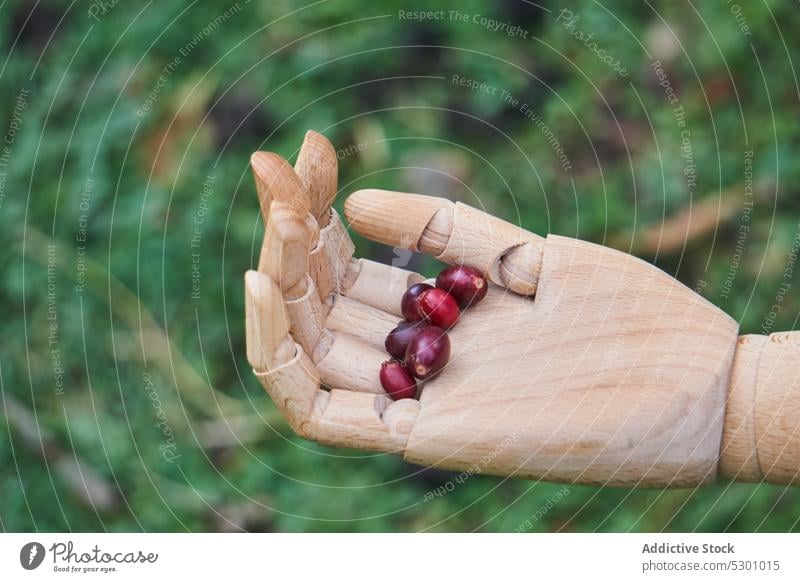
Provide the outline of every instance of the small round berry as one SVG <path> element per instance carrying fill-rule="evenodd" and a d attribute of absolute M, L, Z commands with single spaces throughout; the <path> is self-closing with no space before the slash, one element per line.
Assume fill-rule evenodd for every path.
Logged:
<path fill-rule="evenodd" d="M 425 291 L 433 288 L 432 286 L 424 283 L 418 283 L 408 288 L 401 299 L 401 311 L 406 321 L 411 322 L 421 321 L 423 317 L 418 308 L 419 297 Z"/>
<path fill-rule="evenodd" d="M 436 287 L 444 290 L 451 294 L 462 310 L 481 301 L 486 295 L 488 288 L 486 280 L 480 271 L 471 267 L 463 266 L 452 266 L 442 271 L 436 278 Z"/>
<path fill-rule="evenodd" d="M 450 355 L 450 341 L 446 332 L 441 327 L 429 326 L 419 331 L 411 341 L 408 346 L 405 359 L 406 366 L 413 376 L 420 379 L 427 379 L 438 373 L 448 362 Z"/>
<path fill-rule="evenodd" d="M 428 325 L 426 322 L 409 322 L 405 321 L 399 323 L 387 336 L 385 342 L 386 351 L 393 357 L 400 360 L 404 359 L 408 344 L 419 331 Z"/>
<path fill-rule="evenodd" d="M 386 393 L 394 400 L 398 400 L 406 398 L 414 398 L 417 393 L 417 384 L 404 363 L 396 360 L 389 360 L 382 363 L 379 375 L 381 384 Z"/>
<path fill-rule="evenodd" d="M 460 310 L 456 301 L 446 290 L 436 288 L 432 288 L 422 292 L 419 298 L 418 310 L 432 325 L 447 329 L 453 326 L 458 321 L 460 314 Z"/>

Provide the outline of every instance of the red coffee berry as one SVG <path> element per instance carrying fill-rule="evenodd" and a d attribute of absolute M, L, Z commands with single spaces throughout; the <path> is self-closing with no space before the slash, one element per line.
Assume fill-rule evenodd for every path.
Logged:
<path fill-rule="evenodd" d="M 387 335 L 385 342 L 385 347 L 387 352 L 396 359 L 404 360 L 408 344 L 418 332 L 420 330 L 428 325 L 426 322 L 406 322 L 402 322 Z"/>
<path fill-rule="evenodd" d="M 438 373 L 448 362 L 450 355 L 450 341 L 446 332 L 441 327 L 429 326 L 420 330 L 409 343 L 406 354 L 405 361 L 408 371 L 415 377 L 421 379 L 427 379 Z"/>
<path fill-rule="evenodd" d="M 471 267 L 463 266 L 452 266 L 442 271 L 436 278 L 436 287 L 444 290 L 451 294 L 458 303 L 459 307 L 463 309 L 471 305 L 475 305 L 483 299 L 487 293 L 488 287 L 486 280 L 478 270 Z"/>
<path fill-rule="evenodd" d="M 418 310 L 432 325 L 447 329 L 453 326 L 458 321 L 460 314 L 460 310 L 457 302 L 446 290 L 437 288 L 432 288 L 423 291 L 418 300 Z"/>
<path fill-rule="evenodd" d="M 394 400 L 398 400 L 406 398 L 414 398 L 417 393 L 417 384 L 404 363 L 396 360 L 389 360 L 382 363 L 379 375 L 381 384 L 386 393 Z"/>
<path fill-rule="evenodd" d="M 433 288 L 432 286 L 424 283 L 418 283 L 408 288 L 401 299 L 401 310 L 406 321 L 411 322 L 421 321 L 424 317 L 418 308 L 419 296 L 425 291 Z"/>

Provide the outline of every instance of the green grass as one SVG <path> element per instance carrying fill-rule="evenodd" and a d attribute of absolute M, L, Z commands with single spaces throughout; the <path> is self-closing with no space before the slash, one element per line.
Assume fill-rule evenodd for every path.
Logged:
<path fill-rule="evenodd" d="M 800 300 L 786 264 L 798 231 L 798 112 L 797 49 L 800 14 L 792 2 L 741 3 L 750 34 L 744 35 L 728 3 L 656 4 L 576 2 L 568 6 L 585 32 L 630 71 L 623 78 L 557 20 L 561 6 L 549 4 L 550 13 L 520 1 L 448 3 L 467 18 L 417 22 L 399 19 L 399 11 L 422 10 L 424 3 L 350 1 L 221 3 L 205 0 L 192 3 L 118 3 L 102 15 L 88 3 L 7 1 L 0 6 L 0 79 L 0 132 L 14 131 L 0 185 L 3 347 L 0 353 L 0 386 L 6 413 L 0 417 L 0 526 L 5 530 L 70 530 L 465 531 L 793 531 L 799 529 L 800 495 L 792 488 L 722 482 L 702 489 L 673 491 L 575 487 L 476 476 L 449 487 L 456 475 L 413 467 L 394 457 L 321 447 L 293 436 L 249 370 L 244 355 L 242 276 L 256 261 L 262 233 L 248 162 L 250 152 L 264 148 L 294 159 L 306 129 L 320 130 L 343 150 L 361 142 L 363 151 L 341 156 L 340 185 L 344 193 L 367 186 L 443 195 L 478 206 L 539 233 L 551 232 L 629 248 L 686 208 L 715 215 L 718 200 L 744 206 L 745 156 L 752 150 L 752 173 L 758 189 L 741 258 L 730 279 L 742 212 L 649 258 L 728 312 L 751 334 L 795 328 Z M 651 65 L 660 60 L 686 114 L 682 129 Z M 475 14 L 519 25 L 527 38 L 509 37 L 472 21 Z M 688 186 L 681 150 L 681 129 L 689 131 L 697 183 Z M 357 253 L 388 262 L 393 251 L 358 239 Z M 473 91 L 452 82 L 453 75 L 484 82 L 497 92 Z M 792 284 L 771 324 L 769 314 L 783 281 Z M 410 266 L 431 275 L 436 263 L 416 256 Z M 199 296 L 192 299 L 193 263 L 200 272 Z M 426 494 L 441 487 L 453 490 L 426 502 Z M 542 123 L 526 117 L 524 104 Z"/>

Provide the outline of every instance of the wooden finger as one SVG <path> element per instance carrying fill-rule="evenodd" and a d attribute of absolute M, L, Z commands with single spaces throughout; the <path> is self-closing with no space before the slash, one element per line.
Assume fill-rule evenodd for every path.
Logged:
<path fill-rule="evenodd" d="M 386 337 L 391 330 L 399 324 L 400 318 L 345 296 L 336 296 L 335 301 L 327 317 L 326 328 L 331 331 L 347 333 L 368 345 L 379 350 L 383 350 Z"/>
<path fill-rule="evenodd" d="M 264 221 L 267 222 L 270 207 L 273 200 L 289 203 L 299 216 L 304 217 L 310 211 L 310 202 L 303 185 L 291 166 L 285 159 L 278 155 L 270 152 L 256 152 L 251 155 L 251 164 Z"/>
<path fill-rule="evenodd" d="M 352 264 L 350 268 L 357 271 L 353 276 L 353 283 L 346 291 L 347 296 L 366 305 L 402 318 L 401 300 L 404 293 L 411 285 L 422 282 L 424 278 L 419 274 L 396 267 L 386 265 L 365 259 L 360 259 Z"/>
<path fill-rule="evenodd" d="M 367 393 L 333 389 L 330 394 L 324 410 L 316 423 L 317 439 L 320 443 L 336 446 L 344 446 L 383 452 L 403 453 L 420 408 L 419 401 L 409 399 L 393 402 L 388 397 Z"/>
<path fill-rule="evenodd" d="M 327 310 L 322 303 L 314 281 L 309 274 L 309 246 L 312 237 L 309 226 L 286 202 L 272 201 L 259 268 L 279 284 L 285 303 L 285 307 L 289 317 L 291 335 L 303 348 L 307 353 L 312 353 L 323 331 Z"/>
<path fill-rule="evenodd" d="M 330 221 L 330 209 L 337 193 L 338 163 L 334 147 L 327 138 L 316 132 L 311 130 L 306 133 L 304 141 L 294 167 L 295 171 L 305 188 L 310 202 L 310 211 L 319 223 L 320 228 L 324 228 Z"/>
<path fill-rule="evenodd" d="M 294 342 L 289 333 L 287 317 L 283 305 L 283 299 L 277 285 L 267 275 L 249 270 L 245 277 L 246 309 L 246 330 L 248 359 L 255 374 L 295 432 L 307 438 L 313 438 L 315 433 L 313 413 L 320 383 L 316 368 L 301 346 Z"/>
<path fill-rule="evenodd" d="M 306 294 L 307 275 L 309 272 L 309 251 L 312 235 L 308 225 L 287 202 L 274 200 L 270 206 L 258 270 L 268 275 L 278 284 L 287 299 L 294 299 Z"/>
<path fill-rule="evenodd" d="M 482 271 L 490 281 L 524 295 L 536 293 L 544 248 L 544 238 L 464 204 L 422 195 L 374 190 L 362 190 L 352 194 L 345 203 L 345 214 L 351 226 L 366 237 L 384 243 L 430 254 L 449 264 L 464 264 Z"/>
<path fill-rule="evenodd" d="M 379 379 L 381 364 L 389 358 L 385 351 L 373 347 L 345 333 L 337 332 L 324 335 L 315 350 L 313 357 L 323 383 L 328 387 L 377 394 L 385 394 Z"/>
<path fill-rule="evenodd" d="M 259 371 L 265 371 L 284 364 L 295 357 L 295 345 L 289 334 L 289 321 L 283 305 L 283 297 L 277 284 L 267 275 L 252 270 L 245 273 L 246 338 L 248 360 L 253 368 Z"/>

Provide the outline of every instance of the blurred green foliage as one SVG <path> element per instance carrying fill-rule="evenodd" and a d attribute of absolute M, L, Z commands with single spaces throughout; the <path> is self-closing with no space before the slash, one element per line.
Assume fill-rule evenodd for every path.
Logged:
<path fill-rule="evenodd" d="M 431 9 L 424 2 L 287 1 L 191 2 L 16 2 L 1 4 L 0 133 L 14 130 L 0 192 L 3 342 L 0 377 L 4 409 L 0 456 L 0 526 L 5 530 L 27 530 L 506 531 L 786 531 L 799 529 L 800 494 L 796 489 L 722 482 L 697 490 L 630 490 L 556 485 L 476 476 L 452 486 L 453 474 L 409 466 L 397 458 L 322 447 L 293 436 L 251 374 L 245 359 L 242 276 L 256 261 L 263 230 L 247 161 L 252 150 L 267 149 L 294 160 L 306 129 L 322 131 L 341 151 L 340 184 L 343 194 L 367 186 L 435 194 L 465 201 L 536 231 L 574 236 L 639 252 L 732 314 L 749 334 L 795 328 L 800 302 L 786 265 L 798 232 L 798 40 L 800 13 L 793 2 L 714 3 L 554 3 L 449 1 L 436 8 L 468 15 L 418 22 L 399 13 Z M 697 178 L 690 187 L 676 114 L 652 65 L 659 60 L 684 112 Z M 640 244 L 689 210 L 693 220 L 655 251 Z M 630 72 L 621 77 L 575 34 L 577 28 Z M 356 239 L 359 254 L 389 262 L 393 251 Z M 746 224 L 745 158 L 752 153 L 753 209 Z M 519 26 L 525 35 L 490 30 L 476 15 Z M 454 74 L 496 88 L 494 94 L 453 83 Z M 410 267 L 433 274 L 434 262 L 415 256 Z M 772 319 L 780 284 L 792 284 Z M 426 493 L 441 487 L 453 490 L 426 502 Z M 568 171 L 558 158 L 553 138 L 569 160 Z M 579 17 L 572 30 L 562 8 Z M 545 127 L 525 117 L 523 102 Z"/>

